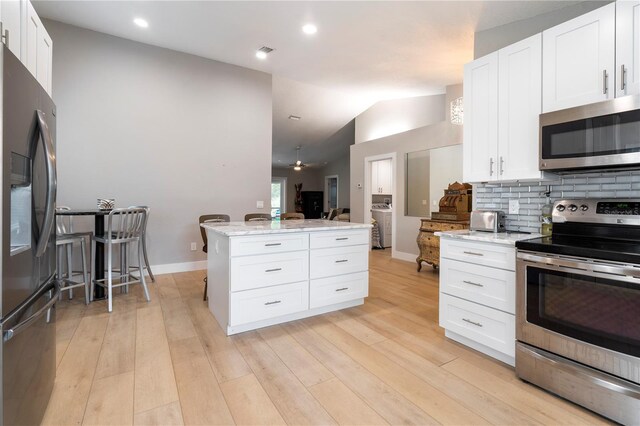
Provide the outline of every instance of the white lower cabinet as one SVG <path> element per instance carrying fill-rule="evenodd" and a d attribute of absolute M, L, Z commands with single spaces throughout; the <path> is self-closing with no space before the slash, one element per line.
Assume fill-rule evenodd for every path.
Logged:
<path fill-rule="evenodd" d="M 514 366 L 515 346 L 515 247 L 498 244 L 486 243 L 441 237 L 439 323 L 445 330 L 446 336 L 509 364 Z"/>
<path fill-rule="evenodd" d="M 264 235 L 228 236 L 208 230 L 208 291 L 209 307 L 219 323 L 229 335 L 361 304 L 368 293 L 368 279 L 369 227 L 357 230 L 276 233 Z"/>

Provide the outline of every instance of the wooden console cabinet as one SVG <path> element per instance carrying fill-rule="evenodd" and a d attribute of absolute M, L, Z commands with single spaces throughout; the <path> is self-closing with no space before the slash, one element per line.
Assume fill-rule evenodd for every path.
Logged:
<path fill-rule="evenodd" d="M 438 269 L 440 262 L 440 237 L 434 235 L 435 232 L 439 231 L 462 230 L 469 228 L 469 221 L 454 221 L 427 219 L 421 219 L 421 225 L 417 239 L 417 243 L 420 250 L 420 255 L 416 258 L 417 266 L 417 272 L 421 271 L 423 261 L 429 264 Z"/>

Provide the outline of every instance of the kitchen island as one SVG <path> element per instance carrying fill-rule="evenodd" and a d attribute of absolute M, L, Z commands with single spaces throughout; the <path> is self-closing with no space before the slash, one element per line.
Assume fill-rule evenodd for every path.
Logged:
<path fill-rule="evenodd" d="M 208 243 L 208 298 L 209 308 L 222 328 L 229 335 L 362 304 L 368 293 L 368 261 L 371 225 L 325 220 L 291 220 L 285 221 L 206 223 L 200 225 L 207 231 Z"/>

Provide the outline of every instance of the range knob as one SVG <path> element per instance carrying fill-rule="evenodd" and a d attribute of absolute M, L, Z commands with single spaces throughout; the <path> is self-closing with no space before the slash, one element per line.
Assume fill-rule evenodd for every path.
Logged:
<path fill-rule="evenodd" d="M 565 206 L 561 204 L 560 204 L 556 206 L 556 210 L 561 211 L 559 212 L 563 212 L 565 210 Z"/>
<path fill-rule="evenodd" d="M 588 205 L 583 204 L 583 205 L 580 206 L 580 210 L 583 211 L 587 211 L 589 209 Z"/>
<path fill-rule="evenodd" d="M 577 211 L 578 207 L 574 204 L 572 204 L 568 206 L 568 209 L 572 212 L 573 212 Z"/>

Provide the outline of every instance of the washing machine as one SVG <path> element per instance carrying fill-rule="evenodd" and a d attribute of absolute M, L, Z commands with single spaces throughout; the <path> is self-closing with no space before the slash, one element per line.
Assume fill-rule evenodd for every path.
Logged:
<path fill-rule="evenodd" d="M 383 248 L 391 247 L 392 241 L 392 209 L 389 205 L 385 203 L 379 204 L 373 204 L 371 209 L 372 217 L 377 221 L 379 225 L 380 237 L 380 242 Z"/>

